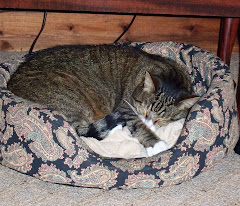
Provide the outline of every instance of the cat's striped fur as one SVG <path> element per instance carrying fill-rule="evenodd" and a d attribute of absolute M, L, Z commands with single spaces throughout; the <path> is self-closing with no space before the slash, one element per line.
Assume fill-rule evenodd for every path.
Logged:
<path fill-rule="evenodd" d="M 179 119 L 186 116 L 190 107 L 195 103 L 196 99 L 192 94 L 191 85 L 188 74 L 174 61 L 154 55 L 150 55 L 138 49 L 124 46 L 102 45 L 93 45 L 85 46 L 75 45 L 73 46 L 61 46 L 40 51 L 26 59 L 26 61 L 19 66 L 19 68 L 8 83 L 8 89 L 17 95 L 34 102 L 42 104 L 62 112 L 68 120 L 72 122 L 79 135 L 94 137 L 98 139 L 103 139 L 111 129 L 120 124 L 124 126 L 128 126 L 131 132 L 145 147 L 152 146 L 159 140 L 155 135 L 153 128 L 164 125 L 171 121 Z"/>

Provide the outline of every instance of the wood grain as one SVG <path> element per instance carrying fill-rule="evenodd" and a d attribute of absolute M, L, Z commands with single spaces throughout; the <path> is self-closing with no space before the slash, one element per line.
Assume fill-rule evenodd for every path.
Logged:
<path fill-rule="evenodd" d="M 67 13 L 59 13 L 49 12 L 47 19 L 46 26 L 35 47 L 36 50 L 63 44 L 93 44 L 112 43 L 122 32 L 132 19 L 132 15 L 89 14 Z M 217 49 L 220 24 L 220 18 L 167 17 L 154 16 L 138 16 L 130 29 L 123 37 L 120 41 L 144 41 L 148 42 L 161 41 L 172 41 L 183 42 L 196 45 L 216 53 Z M 35 37 L 38 33 L 41 27 L 43 15 L 43 12 L 0 12 L 0 51 L 27 51 L 30 47 Z M 239 52 L 238 42 L 236 42 L 233 50 L 234 54 Z"/>
<path fill-rule="evenodd" d="M 79 0 L 17 0 L 0 0 L 0 8 L 12 8 L 23 9 L 56 10 L 69 11 L 102 12 L 111 12 L 130 13 L 161 14 L 184 15 L 200 15 L 215 16 L 236 17 L 240 17 L 240 0 L 229 0 L 225 1 L 221 0 L 197 0 L 199 1 L 191 0 L 148 0 L 147 2 L 143 0 L 95 0 L 93 1 Z"/>

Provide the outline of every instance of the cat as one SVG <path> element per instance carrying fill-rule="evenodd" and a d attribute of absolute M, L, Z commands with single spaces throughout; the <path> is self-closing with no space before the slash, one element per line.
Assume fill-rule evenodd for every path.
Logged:
<path fill-rule="evenodd" d="M 137 138 L 144 147 L 152 147 L 160 140 L 155 134 L 156 129 L 178 119 L 184 118 L 188 115 L 189 110 L 198 99 L 192 92 L 191 82 L 188 73 L 179 65 L 175 61 L 160 56 L 148 54 L 140 49 L 132 47 L 120 45 L 69 45 L 67 46 L 59 46 L 39 51 L 31 55 L 21 64 L 8 83 L 8 89 L 18 96 L 31 101 L 54 109 L 61 112 L 76 130 L 79 136 L 95 137 L 99 140 L 104 139 L 111 130 L 118 125 L 127 126 L 133 137 Z"/>

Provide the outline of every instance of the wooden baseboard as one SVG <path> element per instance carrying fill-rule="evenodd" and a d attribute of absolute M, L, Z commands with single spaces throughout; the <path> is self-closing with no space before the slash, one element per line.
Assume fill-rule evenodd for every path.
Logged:
<path fill-rule="evenodd" d="M 37 50 L 57 45 L 70 44 L 93 44 L 112 43 L 122 32 L 132 19 L 132 15 L 93 14 L 73 13 L 59 13 L 49 12 L 45 28 L 34 49 Z M 218 39 L 219 35 L 220 19 L 216 18 L 174 17 L 154 16 L 138 16 L 129 31 L 122 37 L 121 41 L 143 41 L 147 42 L 166 41 L 172 41 L 183 42 L 199 46 L 214 53 L 217 52 Z M 41 27 L 43 15 L 43 12 L 7 12 L 5 11 L 0 13 L 0 51 L 28 51 L 35 37 L 38 33 Z M 234 46 L 233 53 L 239 53 L 239 43 L 237 40 Z"/>

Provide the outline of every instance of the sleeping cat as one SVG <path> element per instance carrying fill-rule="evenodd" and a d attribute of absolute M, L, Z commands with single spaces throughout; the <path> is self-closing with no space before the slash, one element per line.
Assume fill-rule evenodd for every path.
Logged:
<path fill-rule="evenodd" d="M 8 83 L 8 89 L 15 94 L 23 98 L 49 107 L 61 112 L 66 118 L 75 127 L 78 134 L 99 139 L 103 139 L 109 132 L 113 128 L 118 125 L 128 126 L 132 136 L 137 138 L 145 147 L 150 147 L 155 145 L 160 140 L 155 134 L 156 128 L 163 126 L 173 121 L 186 117 L 190 108 L 199 99 L 192 92 L 191 84 L 189 76 L 185 70 L 174 61 L 159 56 L 147 54 L 139 49 L 120 45 L 119 46 L 109 45 L 74 45 L 70 46 L 60 46 L 40 51 L 30 56 L 21 64 Z"/>

